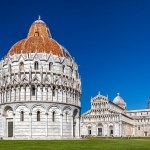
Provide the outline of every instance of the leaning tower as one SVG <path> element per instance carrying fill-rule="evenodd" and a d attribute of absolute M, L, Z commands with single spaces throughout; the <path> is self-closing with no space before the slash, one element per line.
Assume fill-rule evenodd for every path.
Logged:
<path fill-rule="evenodd" d="M 31 139 L 32 138 L 56 139 L 67 138 L 80 137 L 80 132 L 79 128 L 80 124 L 80 106 L 81 86 L 81 82 L 78 71 L 78 66 L 69 53 L 65 48 L 52 38 L 50 31 L 45 22 L 38 18 L 31 26 L 28 33 L 27 37 L 21 40 L 12 46 L 8 53 L 3 60 L 0 61 L 0 137 L 7 138 Z"/>

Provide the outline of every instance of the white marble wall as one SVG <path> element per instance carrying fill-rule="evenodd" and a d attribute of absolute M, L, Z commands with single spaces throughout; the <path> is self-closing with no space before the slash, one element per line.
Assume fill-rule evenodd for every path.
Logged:
<path fill-rule="evenodd" d="M 0 120 L 0 136 L 4 137 L 8 137 L 7 124 L 8 120 L 13 120 L 13 138 L 66 138 L 71 137 L 71 138 L 80 136 L 79 130 L 80 126 L 80 120 L 79 122 L 80 114 L 80 105 L 81 87 L 81 83 L 78 72 L 78 67 L 74 60 L 70 57 L 62 57 L 51 54 L 41 53 L 31 53 L 29 54 L 15 54 L 9 57 L 5 57 L 5 59 L 0 62 L 0 105 L 1 109 Z M 24 110 L 24 121 L 20 121 L 20 112 Z M 37 121 L 37 111 L 40 111 L 40 121 Z M 55 122 L 52 121 L 52 112 L 55 111 Z M 38 68 L 36 71 L 33 64 L 38 61 Z M 35 88 L 35 95 L 32 95 L 32 86 L 36 87 Z M 73 114 L 76 109 L 78 112 L 75 117 Z M 51 69 L 49 69 L 49 63 L 52 63 Z M 12 114 L 7 114 L 10 108 Z M 24 65 L 21 67 L 19 66 L 22 61 Z M 75 133 L 72 131 L 75 127 Z M 66 112 L 67 114 L 67 121 L 66 118 Z M 64 67 L 64 70 L 61 68 Z"/>
<path fill-rule="evenodd" d="M 77 139 L 80 135 L 79 130 L 80 121 L 79 123 L 80 112 L 80 108 L 75 106 L 71 106 L 62 104 L 48 103 L 26 103 L 28 104 L 22 103 L 23 104 L 15 103 L 17 104 L 4 105 L 0 106 L 2 107 L 0 118 L 0 136 L 6 138 L 8 137 L 7 126 L 7 120 L 9 119 L 13 120 L 13 138 L 19 139 L 17 138 L 29 139 L 33 138 L 34 139 L 38 138 L 36 139 L 45 138 L 50 139 L 71 138 L 76 137 Z M 22 110 L 24 113 L 24 121 L 21 121 L 20 114 Z M 37 121 L 37 111 L 40 111 L 40 121 Z M 52 118 L 52 114 L 54 110 L 55 112 L 55 121 L 53 122 Z M 75 130 L 75 134 L 73 134 L 73 126 L 74 122 L 76 123 Z M 78 112 L 74 115 L 76 116 L 73 115 L 74 111 Z M 10 112 L 10 108 L 12 109 L 11 114 Z M 2 128 L 2 123 L 4 126 L 4 128 Z M 74 121 L 73 122 L 73 117 L 74 117 Z M 67 118 L 66 116 L 67 113 Z"/>
<path fill-rule="evenodd" d="M 0 137 L 4 136 L 3 135 L 3 126 L 2 121 L 3 123 L 2 118 L 1 116 L 0 119 Z"/>
<path fill-rule="evenodd" d="M 113 136 L 119 137 L 124 136 L 133 136 L 134 134 L 134 125 L 135 121 L 133 118 L 126 114 L 126 110 L 123 109 L 112 102 L 108 100 L 108 97 L 103 96 L 99 93 L 98 95 L 91 99 L 91 109 L 85 113 L 81 116 L 81 135 L 88 135 L 88 127 L 91 127 L 91 135 L 96 136 L 98 136 L 98 128 L 102 128 L 102 135 L 100 136 L 111 136 L 110 131 L 110 127 L 113 131 Z M 101 124 L 101 126 L 98 125 Z"/>

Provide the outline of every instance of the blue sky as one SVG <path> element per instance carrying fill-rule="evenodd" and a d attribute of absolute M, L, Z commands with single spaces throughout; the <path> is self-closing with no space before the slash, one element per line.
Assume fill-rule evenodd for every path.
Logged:
<path fill-rule="evenodd" d="M 27 36 L 28 30 L 33 21 L 37 19 L 38 15 L 41 15 L 42 19 L 47 23 L 51 31 L 52 37 L 65 47 L 75 59 L 79 66 L 79 70 L 82 81 L 82 112 L 84 112 L 90 108 L 90 98 L 95 96 L 100 90 L 103 95 L 109 95 L 109 99 L 112 101 L 118 91 L 126 102 L 129 110 L 134 109 L 147 108 L 147 104 L 150 93 L 150 1 L 148 0 L 91 0 L 51 0 L 33 1 L 7 0 L 0 3 L 0 58 L 4 57 L 13 44 Z"/>

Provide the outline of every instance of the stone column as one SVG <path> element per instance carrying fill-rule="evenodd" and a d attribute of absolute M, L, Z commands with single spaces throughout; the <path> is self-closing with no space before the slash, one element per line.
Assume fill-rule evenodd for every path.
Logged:
<path fill-rule="evenodd" d="M 30 119 L 30 138 L 32 138 L 32 113 L 29 113 Z"/>
<path fill-rule="evenodd" d="M 0 102 L 2 105 L 2 92 L 0 90 Z"/>
<path fill-rule="evenodd" d="M 74 104 L 73 101 L 73 92 L 71 88 L 70 93 L 70 103 L 73 104 Z"/>
<path fill-rule="evenodd" d="M 75 96 L 75 89 L 73 92 L 73 99 L 74 105 L 76 105 Z"/>
<path fill-rule="evenodd" d="M 61 102 L 63 103 L 63 88 L 61 86 L 61 98 L 62 98 Z"/>
<path fill-rule="evenodd" d="M 70 93 L 71 95 L 70 87 L 67 94 L 67 100 L 69 104 L 71 104 L 71 100 Z"/>
<path fill-rule="evenodd" d="M 79 96 L 79 92 L 77 92 L 77 105 L 80 106 Z"/>
<path fill-rule="evenodd" d="M 67 101 L 68 98 L 67 97 L 67 89 L 65 89 L 66 97 L 66 103 L 68 103 L 68 99 Z"/>
<path fill-rule="evenodd" d="M 9 87 L 9 97 L 10 95 L 9 99 L 10 99 L 9 101 L 11 102 L 11 92 L 11 90 L 12 92 L 11 87 Z"/>
<path fill-rule="evenodd" d="M 3 89 L 3 103 L 5 103 L 5 91 Z"/>
<path fill-rule="evenodd" d="M 15 113 L 13 113 L 13 138 L 15 138 Z"/>
<path fill-rule="evenodd" d="M 135 136 L 135 124 L 132 128 L 132 132 L 133 130 L 132 135 L 133 136 Z M 135 123 L 135 120 L 134 121 Z"/>
<path fill-rule="evenodd" d="M 46 137 L 48 137 L 48 113 L 45 113 L 46 117 Z"/>
<path fill-rule="evenodd" d="M 3 101 L 5 104 L 5 90 L 3 90 Z"/>
<path fill-rule="evenodd" d="M 19 93 L 18 101 L 21 101 L 20 97 L 21 93 L 21 87 L 19 85 L 18 90 L 18 95 Z"/>
<path fill-rule="evenodd" d="M 14 101 L 16 101 L 16 87 L 14 87 Z"/>
<path fill-rule="evenodd" d="M 75 90 L 75 105 L 77 105 L 77 95 Z"/>
<path fill-rule="evenodd" d="M 26 101 L 26 86 L 24 86 L 24 101 Z"/>
<path fill-rule="evenodd" d="M 31 102 L 31 85 L 29 85 L 29 98 Z"/>
<path fill-rule="evenodd" d="M 62 91 L 63 95 L 62 93 L 63 103 L 65 103 L 65 98 L 66 100 L 65 95 L 65 90 L 63 89 Z"/>
<path fill-rule="evenodd" d="M 3 98 L 3 89 L 1 92 L 1 99 L 2 103 L 4 103 Z"/>
<path fill-rule="evenodd" d="M 5 103 L 4 98 L 5 98 L 4 93 L 4 88 L 2 93 L 3 97 L 3 103 Z"/>
<path fill-rule="evenodd" d="M 122 135 L 122 121 L 121 114 L 119 114 L 119 130 L 120 138 Z"/>
<path fill-rule="evenodd" d="M 61 118 L 60 116 L 61 129 L 61 137 L 63 137 L 63 114 L 60 114 Z"/>
<path fill-rule="evenodd" d="M 41 101 L 43 101 L 43 86 L 42 85 L 40 86 L 41 92 Z"/>
<path fill-rule="evenodd" d="M 57 86 L 55 90 L 56 92 L 56 100 L 58 103 L 58 88 Z"/>
<path fill-rule="evenodd" d="M 5 89 L 5 101 L 7 104 L 7 89 Z"/>
<path fill-rule="evenodd" d="M 51 93 L 52 95 L 51 87 L 48 87 L 48 101 L 52 101 L 52 96 Z"/>
<path fill-rule="evenodd" d="M 71 129 L 72 133 L 72 137 L 73 139 L 73 135 L 74 133 L 73 134 L 74 130 L 74 118 L 73 120 L 74 116 L 72 114 L 71 119 L 71 123 L 72 131 Z"/>
<path fill-rule="evenodd" d="M 53 86 L 51 86 L 51 99 L 53 103 Z"/>
<path fill-rule="evenodd" d="M 78 117 L 76 118 L 75 131 L 75 137 L 78 137 L 79 139 L 80 135 L 80 117 Z"/>
<path fill-rule="evenodd" d="M 35 85 L 35 99 L 37 102 L 37 91 L 38 87 L 39 86 Z"/>
<path fill-rule="evenodd" d="M 45 88 L 46 92 L 46 101 L 48 101 L 48 86 L 46 84 Z"/>
<path fill-rule="evenodd" d="M 123 123 L 119 122 L 119 135 L 121 138 L 122 134 L 122 124 Z"/>

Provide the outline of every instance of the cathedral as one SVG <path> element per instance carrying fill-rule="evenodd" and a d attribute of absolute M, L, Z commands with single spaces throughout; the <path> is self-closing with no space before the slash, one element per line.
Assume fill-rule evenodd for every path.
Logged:
<path fill-rule="evenodd" d="M 108 96 L 104 96 L 100 94 L 100 92 L 99 91 L 98 95 L 91 99 L 91 109 L 83 114 L 82 113 L 81 120 L 81 135 L 84 136 L 102 136 L 107 137 L 105 136 L 122 137 L 139 137 L 150 136 L 150 101 L 149 99 L 148 105 L 148 109 L 134 110 L 130 110 L 129 112 L 126 108 L 126 104 L 124 100 L 122 98 L 119 93 L 117 95 L 112 102 L 108 98 Z"/>
<path fill-rule="evenodd" d="M 78 66 L 67 50 L 65 48 L 52 38 L 50 31 L 48 27 L 44 21 L 43 22 L 39 16 L 39 19 L 32 23 L 28 33 L 27 37 L 21 40 L 12 46 L 5 57 L 5 58 L 0 61 L 0 137 L 6 139 L 4 138 L 21 139 L 49 139 L 76 138 L 80 138 L 80 106 L 81 86 L 81 82 L 78 71 Z"/>

